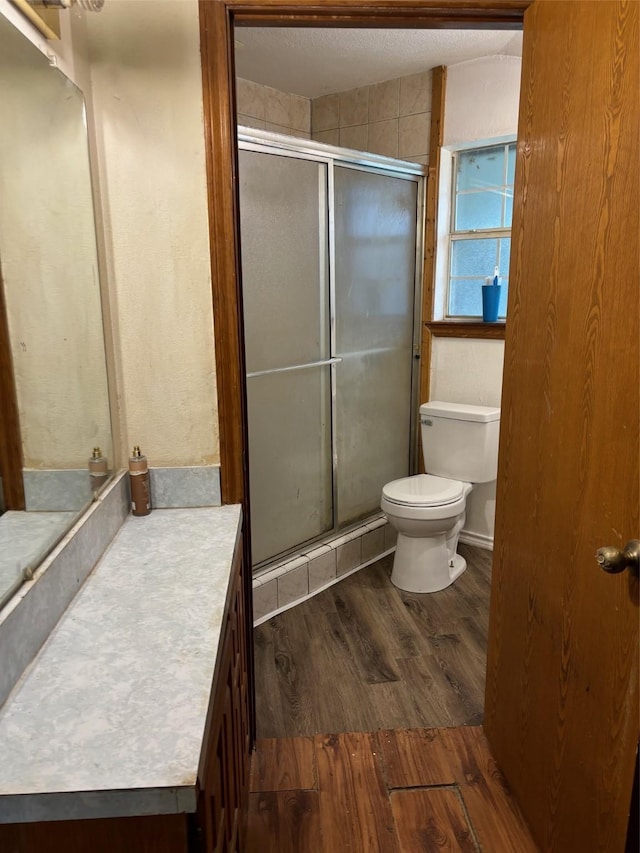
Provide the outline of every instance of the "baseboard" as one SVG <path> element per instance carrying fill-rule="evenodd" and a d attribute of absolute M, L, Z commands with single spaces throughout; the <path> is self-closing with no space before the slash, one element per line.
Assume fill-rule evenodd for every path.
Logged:
<path fill-rule="evenodd" d="M 476 533 L 472 531 L 467 531 L 463 530 L 460 534 L 459 541 L 465 544 L 493 551 L 494 541 L 492 536 L 485 535 Z"/>

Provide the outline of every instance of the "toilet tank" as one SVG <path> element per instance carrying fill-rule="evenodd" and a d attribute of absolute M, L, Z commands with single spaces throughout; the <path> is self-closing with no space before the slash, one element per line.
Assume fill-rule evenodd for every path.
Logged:
<path fill-rule="evenodd" d="M 500 408 L 433 401 L 420 406 L 421 432 L 424 464 L 426 473 L 442 477 L 474 483 L 488 482 L 497 479 L 497 466 Z"/>

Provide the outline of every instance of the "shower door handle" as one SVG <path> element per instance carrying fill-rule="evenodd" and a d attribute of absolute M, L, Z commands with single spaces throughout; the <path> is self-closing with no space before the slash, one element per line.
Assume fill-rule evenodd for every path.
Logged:
<path fill-rule="evenodd" d="M 288 372 L 322 366 L 334 365 L 342 362 L 342 357 L 333 357 L 329 359 L 295 365 L 252 372 L 245 375 L 247 379 L 265 375 Z"/>

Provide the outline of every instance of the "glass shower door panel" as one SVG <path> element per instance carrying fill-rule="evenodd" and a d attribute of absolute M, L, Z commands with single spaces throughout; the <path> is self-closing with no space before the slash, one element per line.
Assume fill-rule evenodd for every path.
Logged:
<path fill-rule="evenodd" d="M 415 182 L 353 169 L 335 167 L 335 283 L 336 355 L 343 359 L 336 367 L 336 444 L 338 479 L 337 490 L 338 523 L 344 525 L 379 508 L 382 485 L 389 481 L 409 474 L 412 406 L 412 358 L 414 315 L 416 242 L 418 189 Z"/>
<path fill-rule="evenodd" d="M 247 380 L 251 517 L 253 563 L 257 564 L 332 529 L 332 490 L 330 388 L 330 367 L 323 366 L 286 373 L 276 373 L 252 377 Z"/>
<path fill-rule="evenodd" d="M 261 563 L 331 529 L 333 522 L 331 447 L 331 408 L 330 369 L 325 363 L 330 357 L 330 330 L 327 269 L 328 244 L 326 192 L 327 164 L 253 151 L 239 151 L 241 236 L 248 412 L 248 431 L 253 563 Z"/>
<path fill-rule="evenodd" d="M 245 334 L 246 367 L 247 373 L 317 361 L 329 357 L 329 330 L 327 280 L 326 164 L 241 149 L 239 153 L 241 244 Z"/>

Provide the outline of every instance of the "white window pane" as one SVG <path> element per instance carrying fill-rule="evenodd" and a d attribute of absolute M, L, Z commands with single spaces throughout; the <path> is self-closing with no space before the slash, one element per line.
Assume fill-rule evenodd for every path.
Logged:
<path fill-rule="evenodd" d="M 492 186 L 502 186 L 504 182 L 504 160 L 505 150 L 504 146 L 458 152 L 457 164 L 456 191 L 476 189 L 481 189 Z"/>
<path fill-rule="evenodd" d="M 450 281 L 449 298 L 449 316 L 481 316 L 482 312 L 482 293 L 481 288 L 484 280 L 479 278 L 473 279 L 462 279 L 453 279 Z"/>
<path fill-rule="evenodd" d="M 499 256 L 498 265 L 500 272 L 502 278 L 507 278 L 509 274 L 511 239 L 509 238 L 499 239 Z"/>
<path fill-rule="evenodd" d="M 512 223 L 513 205 L 513 190 L 511 187 L 506 189 L 505 208 L 505 216 L 503 226 L 507 228 L 511 228 Z"/>
<path fill-rule="evenodd" d="M 497 189 L 492 191 L 458 195 L 456 205 L 456 213 L 455 230 L 464 230 L 498 228 L 502 227 L 502 190 Z"/>
<path fill-rule="evenodd" d="M 508 286 L 509 283 L 508 278 L 502 278 L 501 283 L 502 283 L 499 307 L 499 311 L 498 314 L 499 318 L 505 318 L 507 310 Z"/>
<path fill-rule="evenodd" d="M 513 186 L 514 182 L 515 165 L 516 157 L 516 147 L 515 143 L 509 146 L 508 156 L 507 173 L 507 183 Z"/>
<path fill-rule="evenodd" d="M 468 278 L 469 279 L 450 279 L 448 316 L 482 317 L 482 286 L 485 280 Z M 498 317 L 506 318 L 506 313 L 508 293 L 508 279 L 503 278 L 500 297 Z"/>
<path fill-rule="evenodd" d="M 493 276 L 498 256 L 498 240 L 491 238 L 456 240 L 452 242 L 451 259 L 451 276 L 458 277 L 476 276 L 481 278 L 483 283 L 486 276 Z"/>

